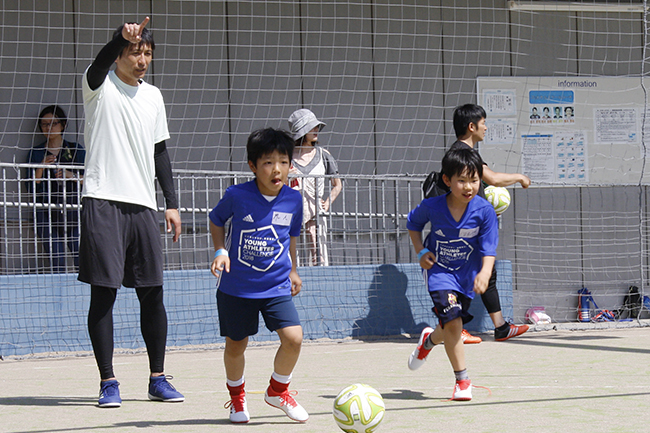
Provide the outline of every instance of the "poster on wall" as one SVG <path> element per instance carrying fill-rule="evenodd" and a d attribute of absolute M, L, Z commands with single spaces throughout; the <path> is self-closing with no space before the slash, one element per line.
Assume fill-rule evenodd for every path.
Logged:
<path fill-rule="evenodd" d="M 639 143 L 638 118 L 638 108 L 623 108 L 601 107 L 594 109 L 594 135 L 596 143 Z"/>
<path fill-rule="evenodd" d="M 483 106 L 489 117 L 493 116 L 497 117 L 502 116 L 512 116 L 516 115 L 516 95 L 515 91 L 508 89 L 495 89 L 491 90 L 485 90 Z"/>
<path fill-rule="evenodd" d="M 575 108 L 574 102 L 575 98 L 574 92 L 570 90 L 528 90 L 529 114 L 529 125 L 536 126 L 552 125 L 556 126 L 576 123 L 574 114 Z"/>
<path fill-rule="evenodd" d="M 534 185 L 638 184 L 643 176 L 642 160 L 646 156 L 641 145 L 641 119 L 643 115 L 644 98 L 639 78 L 619 77 L 575 78 L 541 77 L 503 77 L 495 78 L 481 77 L 477 80 L 478 102 L 486 108 L 488 130 L 484 141 L 479 147 L 484 160 L 490 163 L 495 171 L 523 173 L 530 177 Z"/>

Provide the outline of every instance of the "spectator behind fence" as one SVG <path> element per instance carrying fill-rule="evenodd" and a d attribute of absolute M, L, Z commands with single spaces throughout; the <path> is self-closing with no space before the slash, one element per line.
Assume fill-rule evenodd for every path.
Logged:
<path fill-rule="evenodd" d="M 66 245 L 74 257 L 75 272 L 78 266 L 79 224 L 79 212 L 77 208 L 64 208 L 58 206 L 79 204 L 78 192 L 83 176 L 83 170 L 85 151 L 82 145 L 64 140 L 63 135 L 67 125 L 67 117 L 63 109 L 57 105 L 49 105 L 41 111 L 38 118 L 38 128 L 47 141 L 31 148 L 28 159 L 28 163 L 52 165 L 52 168 L 29 168 L 27 189 L 33 196 L 33 202 L 45 205 L 36 209 L 35 214 L 37 235 L 43 243 L 43 248 L 50 261 L 52 273 L 62 273 L 66 271 Z M 60 166 L 71 166 L 65 168 Z"/>
<path fill-rule="evenodd" d="M 324 216 L 318 217 L 319 212 L 328 212 L 333 202 L 342 190 L 342 183 L 340 178 L 331 176 L 330 180 L 332 185 L 329 196 L 325 199 L 325 183 L 323 178 L 315 177 L 297 177 L 291 180 L 291 187 L 300 191 L 303 195 L 303 220 L 306 232 L 308 236 L 310 260 L 312 266 L 329 265 L 326 241 L 326 220 Z M 307 109 L 298 109 L 288 119 L 290 131 L 295 143 L 291 173 L 301 175 L 338 175 L 338 167 L 336 161 L 328 151 L 317 145 L 318 141 L 318 134 L 325 124 L 317 119 L 313 112 Z"/>

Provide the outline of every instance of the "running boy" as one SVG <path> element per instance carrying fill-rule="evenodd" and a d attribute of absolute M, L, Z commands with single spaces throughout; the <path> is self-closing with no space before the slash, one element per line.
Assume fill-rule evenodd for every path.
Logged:
<path fill-rule="evenodd" d="M 434 346 L 443 342 L 456 378 L 452 400 L 471 400 L 471 382 L 466 371 L 463 341 L 461 337 L 463 325 L 473 318 L 467 310 L 475 293 L 481 294 L 486 291 L 495 260 L 498 238 L 497 218 L 493 208 L 486 200 L 477 196 L 483 172 L 483 164 L 478 154 L 470 149 L 453 149 L 446 153 L 442 161 L 442 177 L 451 193 L 423 200 L 408 216 L 407 227 L 421 266 L 424 270 L 425 282 L 434 304 L 434 312 L 440 321 L 435 330 L 429 327 L 422 331 L 417 347 L 409 357 L 408 366 L 413 371 L 421 366 Z M 422 231 L 427 223 L 431 224 L 430 233 L 422 243 Z"/>
<path fill-rule="evenodd" d="M 457 139 L 448 150 L 461 149 L 473 149 L 477 155 L 476 144 L 484 140 L 487 129 L 486 124 L 486 113 L 482 106 L 474 104 L 466 104 L 455 108 L 453 115 L 453 125 Z M 493 269 L 488 288 L 481 296 L 483 302 L 495 326 L 494 336 L 496 341 L 504 341 L 524 333 L 529 329 L 528 325 L 516 325 L 506 322 L 503 316 L 500 304 L 499 296 L 496 285 L 497 277 L 496 269 Z M 527 176 L 517 173 L 510 173 L 494 172 L 481 160 L 483 167 L 482 180 L 489 185 L 504 187 L 518 183 L 524 188 L 529 188 L 531 181 Z M 482 342 L 479 337 L 473 336 L 463 330 L 463 341 L 467 344 Z M 448 190 L 440 176 L 437 186 L 444 190 Z M 484 187 L 480 184 L 478 195 L 485 198 Z"/>
<path fill-rule="evenodd" d="M 264 398 L 269 405 L 283 410 L 291 420 L 306 422 L 309 416 L 303 407 L 295 401 L 288 389 L 294 367 L 299 357 L 303 334 L 298 314 L 292 299 L 301 289 L 302 282 L 296 271 L 296 246 L 302 222 L 303 205 L 300 193 L 286 186 L 294 147 L 294 140 L 284 131 L 269 128 L 252 132 L 247 143 L 248 164 L 255 176 L 255 180 L 229 187 L 220 201 L 210 214 L 210 229 L 216 253 L 210 270 L 218 279 L 217 302 L 221 334 L 226 337 L 224 361 L 230 397 L 230 422 L 245 423 L 251 419 L 247 409 L 244 387 L 245 351 L 249 336 L 257 333 L 260 311 L 268 329 L 277 333 L 281 341 L 274 362 L 274 370 Z M 227 238 L 224 227 L 229 219 L 230 225 Z"/>

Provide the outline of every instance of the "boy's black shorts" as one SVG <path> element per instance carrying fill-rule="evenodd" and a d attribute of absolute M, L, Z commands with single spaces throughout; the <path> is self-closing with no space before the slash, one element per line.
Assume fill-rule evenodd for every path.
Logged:
<path fill-rule="evenodd" d="M 291 326 L 300 326 L 300 319 L 291 295 L 272 298 L 256 299 L 244 298 L 230 295 L 218 290 L 216 294 L 221 336 L 228 337 L 235 341 L 239 341 L 249 336 L 257 334 L 259 326 L 259 315 L 261 312 L 268 330 L 273 331 Z"/>
<path fill-rule="evenodd" d="M 79 254 L 79 280 L 94 285 L 115 288 L 119 288 L 122 284 L 126 287 L 146 287 L 161 286 L 163 282 L 163 256 L 160 231 L 156 211 L 145 206 L 85 197 L 82 202 L 81 227 Z"/>
<path fill-rule="evenodd" d="M 464 323 L 467 323 L 473 319 L 473 316 L 468 311 L 471 303 L 471 299 L 457 291 L 451 290 L 437 290 L 429 292 L 434 304 L 432 310 L 439 320 L 440 325 L 444 328 L 444 324 L 460 317 Z"/>

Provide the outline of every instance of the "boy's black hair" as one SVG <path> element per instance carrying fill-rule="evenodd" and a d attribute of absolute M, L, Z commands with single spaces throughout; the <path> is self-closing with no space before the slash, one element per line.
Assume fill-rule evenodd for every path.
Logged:
<path fill-rule="evenodd" d="M 155 50 L 155 44 L 152 32 L 146 27 L 142 30 L 140 42 L 139 41 L 138 46 L 146 45 L 150 46 L 151 50 Z M 124 25 L 120 25 L 114 32 L 113 35 L 113 39 L 119 35 L 121 36 Z M 128 23 L 131 24 L 140 24 L 138 23 Z M 120 53 L 121 58 L 122 53 Z"/>
<path fill-rule="evenodd" d="M 270 128 L 255 130 L 249 135 L 246 148 L 247 152 L 247 160 L 256 165 L 260 158 L 277 150 L 282 155 L 287 155 L 291 163 L 294 149 L 294 140 L 285 130 Z"/>
<path fill-rule="evenodd" d="M 464 136 L 467 132 L 470 124 L 473 123 L 478 124 L 479 121 L 487 117 L 484 108 L 475 104 L 466 104 L 461 106 L 456 107 L 453 114 L 453 124 L 455 133 L 457 138 Z"/>
<path fill-rule="evenodd" d="M 41 127 L 41 122 L 44 116 L 48 114 L 52 114 L 54 118 L 60 122 L 62 127 L 62 131 L 65 131 L 67 124 L 67 117 L 65 112 L 60 106 L 56 105 L 50 105 L 41 110 L 40 114 L 39 112 L 38 125 L 39 129 L 42 133 L 43 131 Z"/>
<path fill-rule="evenodd" d="M 479 178 L 482 178 L 483 170 L 483 162 L 478 153 L 472 149 L 466 148 L 462 148 L 460 149 L 451 149 L 445 154 L 442 160 L 442 173 L 446 175 L 450 180 L 453 175 L 461 175 L 466 169 L 469 176 L 473 176 L 477 173 Z"/>

